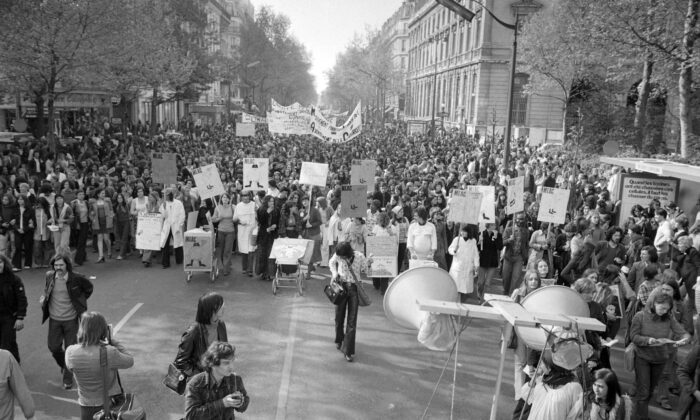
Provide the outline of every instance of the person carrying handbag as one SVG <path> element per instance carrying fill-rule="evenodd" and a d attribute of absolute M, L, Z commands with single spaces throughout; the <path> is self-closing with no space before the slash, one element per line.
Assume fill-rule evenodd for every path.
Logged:
<path fill-rule="evenodd" d="M 367 258 L 360 251 L 353 251 L 352 245 L 348 242 L 340 242 L 337 247 L 335 254 L 329 259 L 329 266 L 331 273 L 331 283 L 336 282 L 341 284 L 346 292 L 346 297 L 335 306 L 335 338 L 336 348 L 343 353 L 346 361 L 350 362 L 354 361 L 357 318 L 359 303 L 358 290 L 361 286 L 358 273 L 363 272 L 367 273 L 372 262 L 371 257 Z"/>

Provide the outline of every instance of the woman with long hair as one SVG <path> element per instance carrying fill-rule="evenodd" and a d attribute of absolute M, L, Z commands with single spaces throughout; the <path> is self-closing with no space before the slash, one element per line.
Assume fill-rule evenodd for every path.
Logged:
<path fill-rule="evenodd" d="M 273 196 L 267 194 L 261 202 L 261 205 L 257 212 L 257 217 L 259 226 L 257 242 L 258 250 L 258 257 L 257 274 L 261 276 L 261 280 L 272 280 L 275 270 L 275 263 L 269 259 L 274 241 L 278 236 L 278 226 L 280 214 L 275 205 L 275 200 Z"/>
<path fill-rule="evenodd" d="M 114 210 L 114 222 L 116 241 L 119 247 L 119 253 L 116 260 L 122 260 L 128 255 L 130 248 L 130 242 L 129 238 L 130 232 L 130 209 L 123 193 L 117 193 L 116 198 L 116 202 Z"/>
<path fill-rule="evenodd" d="M 409 225 L 409 220 L 404 215 L 404 206 L 398 205 L 391 210 L 391 222 L 398 235 L 398 246 L 397 273 L 401 273 L 405 261 L 407 257 L 407 233 Z"/>
<path fill-rule="evenodd" d="M 107 386 L 107 395 L 111 397 L 117 396 L 123 393 L 118 380 L 118 370 L 130 368 L 134 365 L 134 358 L 116 338 L 108 326 L 104 317 L 99 312 L 84 312 L 80 318 L 77 336 L 77 343 L 68 347 L 65 356 L 66 368 L 72 371 L 78 387 L 78 402 L 80 406 L 81 420 L 92 420 L 94 415 L 103 408 L 104 386 L 103 369 L 100 362 L 100 348 L 105 347 L 108 367 L 106 380 Z"/>
<path fill-rule="evenodd" d="M 213 215 L 211 219 L 213 223 L 218 223 L 216 242 L 216 260 L 221 269 L 224 276 L 230 275 L 231 269 L 231 264 L 235 234 L 235 226 L 233 221 L 234 213 L 234 208 L 230 202 L 230 198 L 228 194 L 223 194 L 220 199 L 220 203 L 216 207 Z"/>
<path fill-rule="evenodd" d="M 156 191 L 152 191 L 148 197 L 148 201 L 146 206 L 145 213 L 160 213 L 160 194 Z M 146 268 L 151 266 L 151 259 L 153 251 L 151 250 L 142 250 L 142 263 Z"/>
<path fill-rule="evenodd" d="M 107 256 L 111 259 L 111 243 L 110 234 L 113 230 L 114 214 L 111 201 L 107 198 L 106 191 L 103 189 L 97 191 L 95 198 L 91 203 L 90 210 L 90 218 L 92 225 L 93 232 L 97 237 L 97 245 L 99 257 L 97 263 L 105 263 L 105 247 L 106 245 Z"/>
<path fill-rule="evenodd" d="M 457 287 L 461 302 L 465 304 L 470 294 L 474 293 L 474 281 L 478 275 L 480 264 L 480 257 L 477 245 L 478 229 L 477 225 L 463 224 L 460 230 L 460 234 L 454 238 L 448 249 L 449 253 L 454 256 L 449 272 Z M 478 299 L 481 300 L 481 295 Z"/>
<path fill-rule="evenodd" d="M 87 240 L 90 228 L 89 223 L 89 210 L 90 206 L 86 199 L 86 193 L 82 190 L 78 190 L 76 199 L 71 204 L 74 216 L 74 229 L 77 230 L 77 237 L 76 250 L 74 262 L 76 266 L 80 266 L 87 260 L 86 248 Z"/>
<path fill-rule="evenodd" d="M 64 198 L 61 194 L 57 194 L 54 199 L 55 200 L 54 205 L 50 207 L 50 218 L 48 222 L 52 227 L 53 231 L 53 240 L 56 254 L 59 248 L 63 247 L 65 248 L 69 247 L 71 225 L 73 222 L 73 212 L 70 206 L 65 202 Z"/>
<path fill-rule="evenodd" d="M 521 390 L 526 380 L 523 370 L 527 364 L 528 356 L 528 348 L 524 342 L 518 337 L 514 339 L 517 341 L 514 351 L 514 382 L 515 400 L 518 400 L 525 395 L 521 395 Z M 537 272 L 531 270 L 527 270 L 520 286 L 514 290 L 511 296 L 514 302 L 519 303 L 528 295 L 541 287 L 541 282 Z M 516 334 L 514 330 L 510 330 L 512 334 Z"/>
<path fill-rule="evenodd" d="M 34 229 L 34 211 L 29 205 L 25 196 L 21 195 L 17 197 L 17 218 L 15 226 L 15 251 L 13 259 L 13 263 L 14 267 L 19 268 L 30 269 L 32 265 L 33 237 Z"/>

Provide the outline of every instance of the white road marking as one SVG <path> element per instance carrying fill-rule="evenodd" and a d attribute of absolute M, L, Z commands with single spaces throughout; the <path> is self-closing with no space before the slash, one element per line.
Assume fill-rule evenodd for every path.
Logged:
<path fill-rule="evenodd" d="M 46 393 L 38 392 L 31 391 L 31 394 L 38 395 L 40 395 L 48 397 L 58 401 L 65 402 L 73 404 L 78 405 L 78 401 L 76 399 L 72 399 L 54 396 Z"/>
<path fill-rule="evenodd" d="M 291 311 L 291 319 L 289 328 L 287 348 L 285 354 L 284 362 L 281 381 L 279 392 L 275 420 L 285 420 L 287 417 L 287 404 L 289 393 L 293 355 L 296 338 L 295 335 L 297 322 L 296 317 L 296 298 Z"/>
<path fill-rule="evenodd" d="M 115 334 L 119 331 L 134 314 L 142 305 L 143 307 L 143 303 L 137 303 L 119 322 L 114 328 L 113 330 Z"/>

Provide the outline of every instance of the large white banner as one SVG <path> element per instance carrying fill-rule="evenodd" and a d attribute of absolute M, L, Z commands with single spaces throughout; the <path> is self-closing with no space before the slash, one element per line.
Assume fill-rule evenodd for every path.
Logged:
<path fill-rule="evenodd" d="M 518 177 L 507 180 L 507 199 L 506 208 L 507 214 L 512 214 L 524 211 L 524 177 Z"/>
<path fill-rule="evenodd" d="M 479 185 L 480 186 L 467 186 L 467 191 L 474 192 L 478 192 L 482 194 L 481 207 L 479 214 L 479 224 L 494 223 L 496 219 L 495 214 L 495 187 Z"/>
<path fill-rule="evenodd" d="M 308 162 L 302 162 L 302 164 L 299 183 L 306 185 L 320 186 L 322 187 L 326 186 L 329 166 L 327 164 Z"/>
<path fill-rule="evenodd" d="M 146 213 L 148 214 L 139 215 L 137 220 L 136 237 L 136 248 L 143 250 L 160 250 L 160 240 L 163 220 L 160 213 Z"/>
<path fill-rule="evenodd" d="M 198 193 L 202 199 L 212 198 L 225 192 L 225 190 L 217 168 L 215 164 L 212 164 L 197 168 L 195 168 L 192 173 L 196 184 Z"/>
<path fill-rule="evenodd" d="M 369 192 L 373 192 L 375 187 L 375 175 L 377 167 L 377 163 L 376 160 L 361 160 L 353 159 L 351 169 L 351 184 L 356 185 L 366 185 Z"/>
<path fill-rule="evenodd" d="M 241 113 L 241 122 L 246 123 L 262 124 L 266 124 L 267 122 L 266 118 L 264 117 L 259 116 L 245 113 Z"/>
<path fill-rule="evenodd" d="M 480 220 L 480 216 L 482 205 L 483 196 L 480 192 L 460 190 L 452 190 L 452 195 L 449 201 L 449 211 L 447 219 L 449 221 L 458 223 L 477 224 Z"/>
<path fill-rule="evenodd" d="M 271 101 L 271 110 L 268 114 L 267 120 L 268 124 L 268 128 L 271 133 L 282 134 L 304 135 L 309 133 L 310 112 L 309 108 L 303 106 L 298 103 L 288 106 L 281 106 L 273 98 Z"/>
<path fill-rule="evenodd" d="M 311 107 L 310 112 L 310 117 L 309 132 L 316 137 L 326 142 L 339 143 L 345 142 L 351 140 L 361 133 L 362 128 L 361 109 L 361 103 L 358 103 L 353 113 L 341 127 L 337 127 L 329 122 L 315 107 Z"/>
<path fill-rule="evenodd" d="M 243 165 L 243 189 L 255 191 L 260 190 L 267 190 L 269 185 L 268 183 L 269 179 L 269 158 L 244 158 Z"/>
<path fill-rule="evenodd" d="M 569 200 L 570 190 L 557 188 L 543 187 L 542 192 L 537 219 L 537 221 L 558 224 L 564 224 L 565 222 L 566 212 Z"/>

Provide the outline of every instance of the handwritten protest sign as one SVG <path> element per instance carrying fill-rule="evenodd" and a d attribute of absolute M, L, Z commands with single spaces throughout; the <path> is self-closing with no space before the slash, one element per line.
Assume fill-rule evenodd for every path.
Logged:
<path fill-rule="evenodd" d="M 255 124 L 253 123 L 237 123 L 236 126 L 236 136 L 239 137 L 250 137 L 255 136 Z"/>
<path fill-rule="evenodd" d="M 346 142 L 353 139 L 360 134 L 362 129 L 361 101 L 356 107 L 353 113 L 341 127 L 337 127 L 326 119 L 321 113 L 317 111 L 315 107 L 310 107 L 309 123 L 308 132 L 318 138 L 326 142 L 339 143 Z"/>
<path fill-rule="evenodd" d="M 264 117 L 259 116 L 245 113 L 241 113 L 241 122 L 246 123 L 262 124 L 266 124 L 267 122 L 266 118 Z"/>
<path fill-rule="evenodd" d="M 367 255 L 372 255 L 372 264 L 368 276 L 369 277 L 392 278 L 398 275 L 397 269 L 398 259 L 398 236 L 375 236 L 373 235 L 366 238 L 366 250 Z"/>
<path fill-rule="evenodd" d="M 266 191 L 269 185 L 269 158 L 244 158 L 243 165 L 243 189 L 253 191 L 262 190 Z"/>
<path fill-rule="evenodd" d="M 507 214 L 512 214 L 524 211 L 524 177 L 518 177 L 507 180 L 507 201 L 506 208 Z"/>
<path fill-rule="evenodd" d="M 196 183 L 197 189 L 201 199 L 212 198 L 225 192 L 225 190 L 217 168 L 215 164 L 211 164 L 202 167 L 196 168 L 192 172 L 195 183 Z"/>
<path fill-rule="evenodd" d="M 351 169 L 351 184 L 356 185 L 366 185 L 369 192 L 374 191 L 375 185 L 375 174 L 377 166 L 376 160 L 359 160 L 353 159 Z"/>
<path fill-rule="evenodd" d="M 467 186 L 467 191 L 472 192 L 478 192 L 482 194 L 481 207 L 479 214 L 479 223 L 483 225 L 487 223 L 495 223 L 495 187 L 491 186 L 485 186 L 481 185 L 479 186 Z"/>
<path fill-rule="evenodd" d="M 328 172 L 328 164 L 308 162 L 302 162 L 302 165 L 300 173 L 300 177 L 299 184 L 318 186 L 324 187 L 326 185 Z"/>
<path fill-rule="evenodd" d="M 309 108 L 296 103 L 289 106 L 282 106 L 273 99 L 271 101 L 271 109 L 267 116 L 268 128 L 271 133 L 282 134 L 287 134 L 302 135 L 309 134 L 310 117 L 311 117 Z"/>
<path fill-rule="evenodd" d="M 367 217 L 367 188 L 363 185 L 341 185 L 341 213 L 343 217 Z"/>
<path fill-rule="evenodd" d="M 568 202 L 569 200 L 570 190 L 566 189 L 543 187 L 542 192 L 537 219 L 537 221 L 558 224 L 564 224 Z"/>
<path fill-rule="evenodd" d="M 453 190 L 449 205 L 448 221 L 459 223 L 474 224 L 478 224 L 482 205 L 482 194 L 477 191 Z"/>
<path fill-rule="evenodd" d="M 161 250 L 160 244 L 162 224 L 162 216 L 158 213 L 146 213 L 148 214 L 139 215 L 137 220 L 136 237 L 136 248 L 143 250 Z"/>
<path fill-rule="evenodd" d="M 165 185 L 173 184 L 177 182 L 177 175 L 176 154 L 172 153 L 152 153 L 151 158 L 151 168 L 153 182 Z"/>
<path fill-rule="evenodd" d="M 198 272 L 211 271 L 212 267 L 214 250 L 214 238 L 212 232 L 197 228 L 186 231 L 184 237 L 183 251 L 184 259 L 184 267 L 186 271 Z"/>

